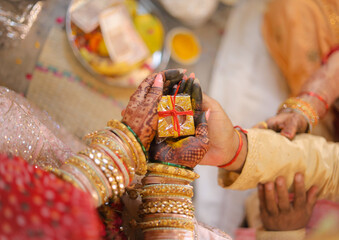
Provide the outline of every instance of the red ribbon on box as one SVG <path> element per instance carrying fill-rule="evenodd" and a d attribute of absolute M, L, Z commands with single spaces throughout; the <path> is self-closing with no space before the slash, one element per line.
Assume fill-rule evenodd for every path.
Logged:
<path fill-rule="evenodd" d="M 173 109 L 166 111 L 162 111 L 158 112 L 159 117 L 166 117 L 170 116 L 173 117 L 173 128 L 178 134 L 179 137 L 180 135 L 180 126 L 178 118 L 178 115 L 194 115 L 193 111 L 184 111 L 180 112 L 175 109 L 175 99 L 179 89 L 181 83 L 180 81 L 175 92 L 174 96 L 170 96 L 171 101 L 173 108 Z"/>

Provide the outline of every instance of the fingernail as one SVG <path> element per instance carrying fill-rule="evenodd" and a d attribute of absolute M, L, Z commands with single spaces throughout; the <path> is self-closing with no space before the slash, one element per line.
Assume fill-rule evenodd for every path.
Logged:
<path fill-rule="evenodd" d="M 263 189 L 263 187 L 261 183 L 258 184 L 258 189 L 261 190 Z"/>
<path fill-rule="evenodd" d="M 184 74 L 187 70 L 188 69 L 184 69 L 180 68 L 179 69 L 180 74 Z"/>
<path fill-rule="evenodd" d="M 267 183 L 265 186 L 266 189 L 268 190 L 272 190 L 273 188 L 273 183 L 269 182 L 271 183 Z"/>
<path fill-rule="evenodd" d="M 193 78 L 194 80 L 195 76 L 195 73 L 192 72 L 189 76 L 189 78 Z"/>
<path fill-rule="evenodd" d="M 304 179 L 303 178 L 302 174 L 298 173 L 295 175 L 295 180 L 296 182 L 300 182 Z"/>
<path fill-rule="evenodd" d="M 208 109 L 205 114 L 206 120 L 208 121 L 210 114 L 210 109 Z"/>
<path fill-rule="evenodd" d="M 157 74 L 157 75 L 154 82 L 153 86 L 156 87 L 162 87 L 163 85 L 163 78 L 161 74 Z"/>
<path fill-rule="evenodd" d="M 283 184 L 283 180 L 280 178 L 279 177 L 276 181 L 276 182 L 278 186 L 282 186 Z"/>

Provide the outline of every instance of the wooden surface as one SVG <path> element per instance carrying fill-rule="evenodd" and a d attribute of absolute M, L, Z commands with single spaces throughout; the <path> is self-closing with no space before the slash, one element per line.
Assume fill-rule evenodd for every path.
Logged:
<path fill-rule="evenodd" d="M 33 26 L 25 39 L 20 41 L 14 47 L 4 47 L 0 49 L 0 85 L 5 86 L 19 93 L 26 95 L 30 83 L 29 79 L 34 69 L 41 50 L 51 28 L 56 24 L 61 24 L 56 22 L 57 17 L 64 19 L 70 0 L 50 0 L 44 2 L 43 8 Z M 231 8 L 221 4 L 208 22 L 201 26 L 192 30 L 197 34 L 202 46 L 202 53 L 201 57 L 197 63 L 191 66 L 181 66 L 171 60 L 166 68 L 184 67 L 190 72 L 195 72 L 201 83 L 204 92 L 207 91 L 216 54 L 226 21 Z M 181 23 L 170 17 L 163 9 L 159 8 L 168 29 L 181 25 Z"/>

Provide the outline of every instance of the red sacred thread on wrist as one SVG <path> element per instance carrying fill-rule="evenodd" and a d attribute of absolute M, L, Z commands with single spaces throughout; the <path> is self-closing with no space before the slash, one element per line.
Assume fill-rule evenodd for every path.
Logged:
<path fill-rule="evenodd" d="M 239 131 L 235 128 L 239 128 L 241 132 L 245 133 L 246 135 L 247 133 L 248 132 L 239 126 L 235 126 L 234 128 L 237 134 L 238 134 L 239 140 L 239 145 L 235 155 L 231 161 L 223 165 L 217 166 L 220 168 L 224 168 L 229 166 L 235 162 L 240 153 L 242 149 L 243 144 L 243 140 L 241 135 Z"/>
<path fill-rule="evenodd" d="M 322 60 L 322 65 L 326 64 L 330 56 L 335 52 L 339 50 L 339 46 L 336 46 L 332 48 L 325 56 Z"/>
<path fill-rule="evenodd" d="M 308 92 L 303 92 L 299 95 L 307 95 L 315 97 L 321 101 L 325 106 L 326 111 L 328 110 L 329 106 L 326 100 L 318 94 L 310 91 L 306 91 Z"/>

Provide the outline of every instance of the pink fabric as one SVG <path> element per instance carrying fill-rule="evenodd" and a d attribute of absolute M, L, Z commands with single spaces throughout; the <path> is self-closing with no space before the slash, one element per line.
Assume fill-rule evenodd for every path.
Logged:
<path fill-rule="evenodd" d="M 26 100 L 25 98 L 6 88 L 0 86 L 0 146 L 1 152 L 11 153 L 11 154 L 20 156 L 30 163 L 43 167 L 53 166 L 54 167 L 58 167 L 74 152 L 79 150 L 83 147 L 79 140 L 73 137 L 51 119 L 46 113 L 41 111 Z"/>

